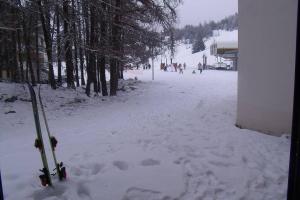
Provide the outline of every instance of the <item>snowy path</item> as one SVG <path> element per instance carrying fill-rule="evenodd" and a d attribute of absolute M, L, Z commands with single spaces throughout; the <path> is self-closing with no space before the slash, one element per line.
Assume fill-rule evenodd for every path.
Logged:
<path fill-rule="evenodd" d="M 3 178 L 6 200 L 31 199 L 38 200 L 42 199 L 49 200 L 61 199 L 68 200 L 86 199 L 103 200 L 206 200 L 210 199 L 233 200 L 285 199 L 287 183 L 289 148 L 289 140 L 284 137 L 278 138 L 246 130 L 241 130 L 235 127 L 237 76 L 236 72 L 206 71 L 201 75 L 192 75 L 191 71 L 187 71 L 183 76 L 176 73 L 156 72 L 156 81 L 150 82 L 151 72 L 126 73 L 127 78 L 137 76 L 142 82 L 132 85 L 130 93 L 122 92 L 118 97 L 89 99 L 78 93 L 77 97 L 82 103 L 74 102 L 74 94 L 68 91 L 57 91 L 54 96 L 44 91 L 50 128 L 59 140 L 57 155 L 60 160 L 64 161 L 68 172 L 68 181 L 61 183 L 55 182 L 55 188 L 42 188 L 37 177 L 41 164 L 38 153 L 32 146 L 35 136 L 30 103 L 21 101 L 9 103 L 0 102 L 5 112 L 14 109 L 17 114 L 3 114 L 2 109 L 0 115 L 0 141 L 1 169 Z M 21 93 L 23 89 L 9 86 L 11 93 Z M 1 84 L 1 94 L 10 92 Z M 63 105 L 61 101 L 68 102 Z"/>

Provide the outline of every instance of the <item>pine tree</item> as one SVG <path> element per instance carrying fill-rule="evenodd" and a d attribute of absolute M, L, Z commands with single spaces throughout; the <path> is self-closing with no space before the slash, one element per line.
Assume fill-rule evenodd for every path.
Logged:
<path fill-rule="evenodd" d="M 192 51 L 193 54 L 201 51 L 205 50 L 205 45 L 203 41 L 203 38 L 201 34 L 200 33 L 196 40 L 193 44 Z"/>

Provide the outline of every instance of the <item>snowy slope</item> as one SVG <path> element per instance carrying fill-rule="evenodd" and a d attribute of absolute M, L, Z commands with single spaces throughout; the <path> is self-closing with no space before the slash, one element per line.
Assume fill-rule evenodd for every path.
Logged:
<path fill-rule="evenodd" d="M 210 55 L 210 46 L 214 41 L 219 42 L 228 42 L 237 41 L 238 39 L 238 30 L 230 31 L 219 30 L 218 32 L 218 36 L 215 36 L 205 39 L 205 43 L 206 49 L 203 51 L 193 54 L 192 53 L 192 45 L 187 45 L 182 43 L 178 44 L 175 55 L 174 62 L 181 63 L 186 63 L 188 68 L 197 68 L 199 62 L 203 63 L 203 55 L 207 55 L 207 64 L 209 65 L 213 65 L 217 62 L 217 58 L 214 56 Z M 224 59 L 221 60 L 224 61 Z"/>
<path fill-rule="evenodd" d="M 237 72 L 205 71 L 201 74 L 192 74 L 192 69 L 187 69 L 183 75 L 173 72 L 155 71 L 155 81 L 151 81 L 151 70 L 129 71 L 124 74 L 128 78 L 138 77 L 142 82 L 133 80 L 125 81 L 117 97 L 100 97 L 86 98 L 81 88 L 76 91 L 64 89 L 53 91 L 47 86 L 42 86 L 42 92 L 51 131 L 58 138 L 57 157 L 67 165 L 68 180 L 64 183 L 54 179 L 54 188 L 43 188 L 40 184 L 38 178 L 41 162 L 38 151 L 33 147 L 35 132 L 31 104 L 23 100 L 28 98 L 27 88 L 17 84 L 0 83 L 0 157 L 4 191 L 6 200 L 113 200 L 198 200 L 202 199 L 233 200 L 243 199 L 248 200 L 281 200 L 286 199 L 287 178 L 290 140 L 285 137 L 274 137 L 247 130 L 241 130 L 235 127 L 236 111 Z M 19 99 L 13 103 L 5 103 L 5 99 L 16 94 Z M 9 111 L 15 111 L 16 113 L 3 114 Z M 53 162 L 49 161 L 53 168 Z"/>

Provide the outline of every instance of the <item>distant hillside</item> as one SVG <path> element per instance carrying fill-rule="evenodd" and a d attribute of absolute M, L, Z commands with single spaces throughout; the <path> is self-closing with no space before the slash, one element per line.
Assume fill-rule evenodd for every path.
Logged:
<path fill-rule="evenodd" d="M 223 30 L 230 31 L 237 30 L 238 28 L 238 13 L 235 14 L 227 17 L 217 22 L 213 21 L 206 23 L 201 24 L 201 23 L 197 26 L 190 25 L 186 25 L 184 28 L 178 29 L 175 30 L 175 40 L 178 41 L 184 41 L 184 43 L 188 44 L 192 44 L 192 52 L 194 53 L 199 52 L 205 49 L 204 37 L 205 38 L 207 38 L 212 36 L 213 34 L 213 30 Z"/>
<path fill-rule="evenodd" d="M 174 59 L 174 62 L 179 63 L 186 63 L 187 67 L 188 68 L 197 69 L 197 66 L 199 62 L 203 63 L 203 56 L 204 54 L 207 58 L 207 63 L 209 66 L 213 66 L 218 62 L 216 57 L 210 54 L 210 46 L 213 42 L 218 41 L 222 42 L 223 41 L 237 41 L 238 39 L 238 31 L 236 30 L 230 31 L 222 30 L 218 30 L 218 35 L 209 37 L 204 39 L 205 46 L 206 46 L 205 50 L 192 54 L 192 45 L 190 44 L 185 44 L 181 42 L 178 42 Z M 231 62 L 226 60 L 227 59 L 219 58 L 219 61 L 224 63 L 231 64 Z"/>

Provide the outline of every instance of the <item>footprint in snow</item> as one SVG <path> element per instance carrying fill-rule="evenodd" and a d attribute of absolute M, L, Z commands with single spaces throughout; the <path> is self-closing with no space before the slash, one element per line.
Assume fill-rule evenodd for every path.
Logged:
<path fill-rule="evenodd" d="M 147 160 L 143 160 L 141 163 L 142 166 L 153 166 L 161 164 L 160 163 L 160 161 L 159 160 L 149 159 L 145 159 Z"/>
<path fill-rule="evenodd" d="M 115 135 L 118 134 L 118 131 L 111 131 L 111 135 Z"/>
<path fill-rule="evenodd" d="M 178 165 L 185 161 L 185 158 L 183 157 L 179 157 L 179 158 L 173 161 L 173 163 Z"/>
<path fill-rule="evenodd" d="M 122 200 L 167 200 L 171 199 L 170 197 L 166 196 L 164 196 L 161 192 L 157 191 L 150 190 L 146 189 L 138 188 L 129 188 L 126 193 Z"/>
<path fill-rule="evenodd" d="M 30 195 L 34 200 L 38 200 L 55 199 L 63 199 L 62 196 L 65 192 L 67 189 L 67 187 L 61 184 L 60 183 L 58 187 L 54 187 L 50 189 L 42 190 L 39 188 L 38 190 L 34 191 L 32 195 Z"/>
<path fill-rule="evenodd" d="M 91 173 L 92 175 L 96 175 L 103 170 L 104 166 L 104 165 L 96 163 L 94 164 L 92 164 L 91 169 Z"/>
<path fill-rule="evenodd" d="M 220 161 L 216 160 L 210 160 L 212 161 L 208 161 L 208 163 L 217 167 L 230 167 L 235 165 L 229 162 L 223 161 L 218 160 Z"/>
<path fill-rule="evenodd" d="M 129 167 L 127 163 L 123 161 L 114 161 L 113 164 L 114 166 L 118 168 L 118 169 L 123 171 L 128 170 Z"/>
<path fill-rule="evenodd" d="M 75 176 L 80 176 L 84 173 L 83 172 L 80 168 L 76 167 L 71 167 L 70 170 L 71 174 Z"/>
<path fill-rule="evenodd" d="M 86 198 L 90 199 L 90 191 L 88 187 L 82 182 L 78 184 L 77 188 L 77 192 L 78 196 L 82 199 Z"/>

